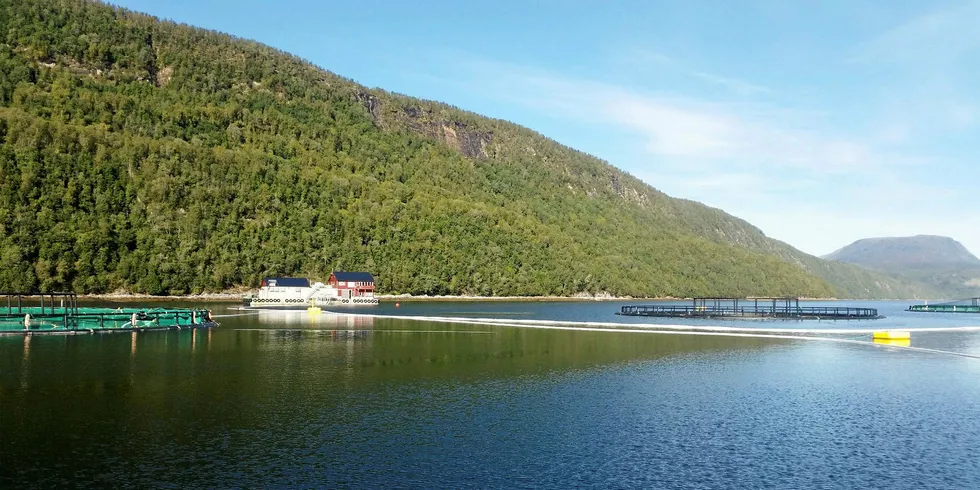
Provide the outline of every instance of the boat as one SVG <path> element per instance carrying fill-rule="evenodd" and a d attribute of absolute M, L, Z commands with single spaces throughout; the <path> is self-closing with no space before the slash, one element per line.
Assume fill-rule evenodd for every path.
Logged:
<path fill-rule="evenodd" d="M 251 294 L 243 298 L 243 307 L 262 309 L 304 309 L 312 307 L 345 305 L 367 306 L 378 305 L 379 301 L 374 294 L 374 278 L 369 272 L 333 272 L 326 283 L 318 282 L 312 283 L 306 278 L 284 277 L 264 278 L 256 295 Z"/>

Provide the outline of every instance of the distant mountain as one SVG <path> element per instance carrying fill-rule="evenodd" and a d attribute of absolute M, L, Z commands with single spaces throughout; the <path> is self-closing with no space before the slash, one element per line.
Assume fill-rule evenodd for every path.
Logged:
<path fill-rule="evenodd" d="M 863 238 L 824 257 L 826 259 L 861 265 L 874 268 L 912 267 L 943 268 L 963 266 L 980 266 L 980 260 L 954 239 L 947 237 L 927 235 L 918 235 L 910 237 Z"/>
<path fill-rule="evenodd" d="M 908 237 L 863 238 L 824 257 L 825 259 L 858 265 L 913 282 L 933 297 L 960 298 L 980 296 L 980 260 L 957 241 L 948 237 L 925 235 Z"/>

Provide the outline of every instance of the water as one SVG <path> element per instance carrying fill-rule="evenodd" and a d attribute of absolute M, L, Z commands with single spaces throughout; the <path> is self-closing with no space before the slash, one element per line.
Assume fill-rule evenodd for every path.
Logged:
<path fill-rule="evenodd" d="M 980 360 L 897 348 L 803 340 L 555 330 L 324 315 L 314 318 L 301 311 L 220 318 L 221 328 L 210 331 L 0 339 L 0 483 L 4 488 L 66 486 L 199 488 L 276 486 L 474 488 L 498 487 L 865 488 L 980 488 Z M 649 323 L 654 320 L 614 316 L 621 303 L 410 303 L 355 311 L 424 316 Z M 703 322 L 716 325 L 780 328 L 918 328 L 980 325 L 980 315 L 904 314 L 905 303 L 876 303 L 887 319 L 870 322 Z M 980 356 L 979 332 L 916 332 L 912 345 Z M 238 314 L 227 305 L 211 305 L 217 315 Z"/>

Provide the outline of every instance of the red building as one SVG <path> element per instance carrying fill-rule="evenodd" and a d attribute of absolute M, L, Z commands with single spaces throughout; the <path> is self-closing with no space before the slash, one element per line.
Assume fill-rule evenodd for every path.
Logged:
<path fill-rule="evenodd" d="M 370 297 L 374 297 L 375 286 L 373 277 L 370 273 L 364 272 L 335 272 L 331 274 L 327 284 L 337 289 L 341 298 Z"/>

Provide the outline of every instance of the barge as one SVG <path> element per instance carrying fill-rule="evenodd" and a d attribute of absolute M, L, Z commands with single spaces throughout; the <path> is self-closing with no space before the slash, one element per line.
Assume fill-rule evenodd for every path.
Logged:
<path fill-rule="evenodd" d="M 326 284 L 319 282 L 311 284 L 308 278 L 276 277 L 263 279 L 257 294 L 243 297 L 243 306 L 247 308 L 268 309 L 304 309 L 311 307 L 346 305 L 355 306 L 372 306 L 380 304 L 374 293 L 374 277 L 368 272 L 332 272 Z"/>

